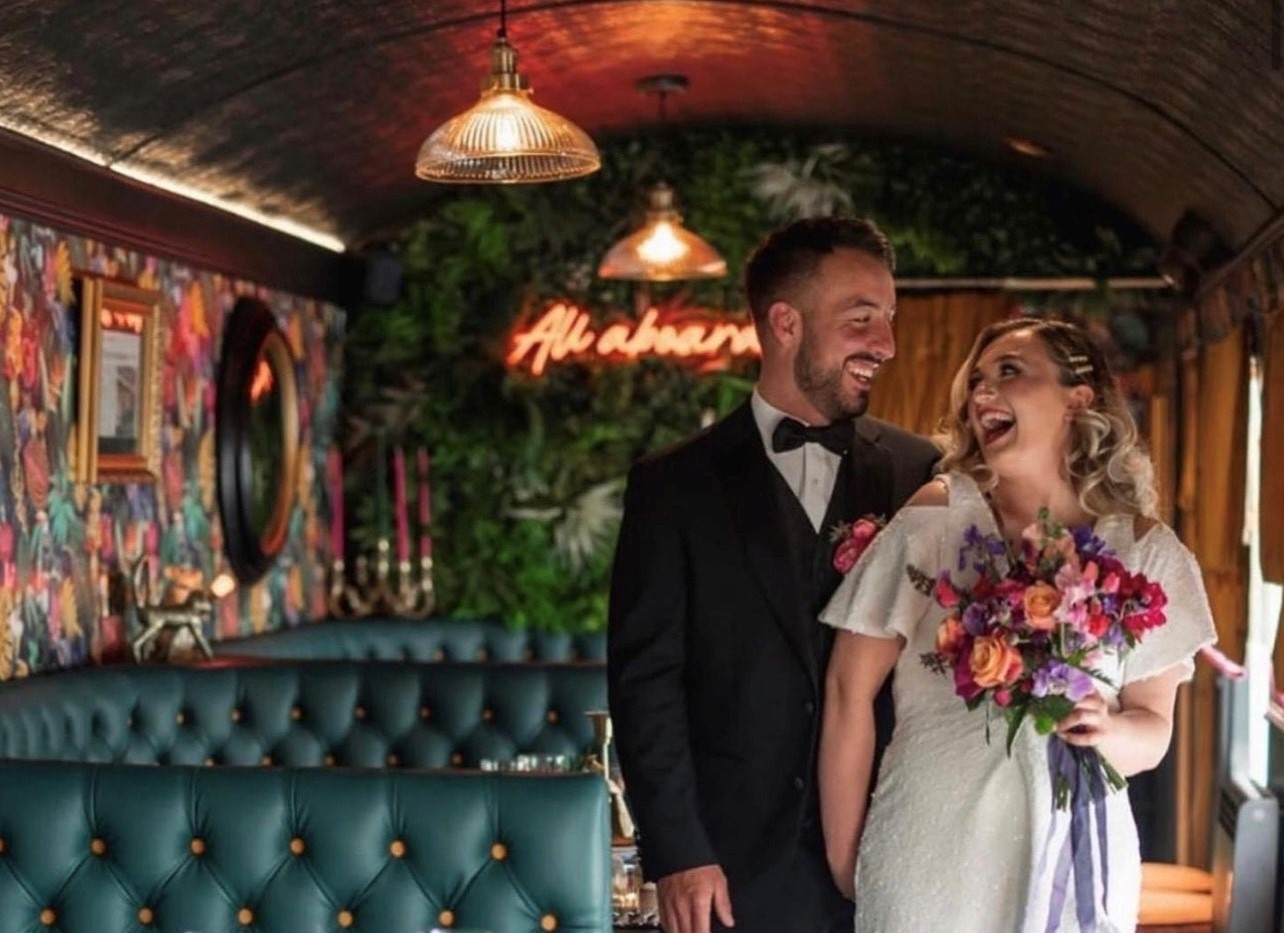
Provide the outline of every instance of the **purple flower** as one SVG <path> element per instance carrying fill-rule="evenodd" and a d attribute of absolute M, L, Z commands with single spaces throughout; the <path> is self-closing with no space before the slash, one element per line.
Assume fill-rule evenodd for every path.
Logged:
<path fill-rule="evenodd" d="M 974 636 L 982 636 L 986 630 L 990 615 L 987 606 L 981 603 L 971 603 L 964 612 L 962 618 L 963 624 L 968 633 Z"/>
<path fill-rule="evenodd" d="M 1051 660 L 1047 662 L 1036 671 L 1033 678 L 1032 694 L 1040 698 L 1052 695 L 1063 695 L 1076 704 L 1095 690 L 1092 676 L 1062 661 Z"/>

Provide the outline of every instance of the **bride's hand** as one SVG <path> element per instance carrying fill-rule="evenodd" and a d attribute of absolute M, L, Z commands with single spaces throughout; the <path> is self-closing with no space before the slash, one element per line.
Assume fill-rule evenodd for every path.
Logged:
<path fill-rule="evenodd" d="M 1097 746 L 1104 740 L 1111 726 L 1110 710 L 1106 701 L 1098 692 L 1094 691 L 1075 706 L 1073 711 L 1059 722 L 1056 727 L 1056 734 L 1068 744 L 1083 747 Z"/>

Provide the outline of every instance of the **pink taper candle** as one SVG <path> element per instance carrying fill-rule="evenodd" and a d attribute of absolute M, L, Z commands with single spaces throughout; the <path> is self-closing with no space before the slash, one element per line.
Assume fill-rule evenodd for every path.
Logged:
<path fill-rule="evenodd" d="M 429 487 L 429 456 L 425 447 L 420 446 L 417 451 L 418 483 L 417 491 L 418 497 L 418 515 L 420 535 L 419 542 L 420 558 L 431 556 L 432 545 L 429 530 L 431 519 L 431 513 Z"/>
<path fill-rule="evenodd" d="M 410 543 L 408 522 L 406 484 L 406 471 L 404 451 L 401 447 L 397 447 L 394 452 L 393 464 L 394 476 L 394 504 L 396 524 L 397 548 L 397 558 L 399 562 L 408 562 L 410 558 Z"/>
<path fill-rule="evenodd" d="M 338 449 L 332 447 L 328 453 L 328 467 L 330 491 L 331 519 L 330 523 L 332 559 L 343 559 L 344 555 L 345 530 L 344 523 L 343 476 L 342 457 Z"/>

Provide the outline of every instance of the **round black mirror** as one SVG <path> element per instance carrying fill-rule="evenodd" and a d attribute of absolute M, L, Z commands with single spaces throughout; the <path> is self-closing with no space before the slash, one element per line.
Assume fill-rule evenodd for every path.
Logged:
<path fill-rule="evenodd" d="M 299 458 L 299 425 L 298 392 L 294 359 L 288 342 L 268 308 L 259 300 L 243 297 L 238 299 L 225 327 L 216 402 L 217 489 L 227 555 L 237 577 L 245 584 L 262 576 L 285 545 L 293 502 Z"/>

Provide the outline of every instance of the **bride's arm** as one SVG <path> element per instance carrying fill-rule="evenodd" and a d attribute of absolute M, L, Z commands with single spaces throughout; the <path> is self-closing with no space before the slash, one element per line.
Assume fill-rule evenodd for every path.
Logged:
<path fill-rule="evenodd" d="M 1127 684 L 1119 694 L 1120 708 L 1112 712 L 1100 694 L 1095 692 L 1076 705 L 1076 709 L 1058 724 L 1057 733 L 1067 744 L 1095 748 L 1121 775 L 1128 777 L 1156 767 L 1163 758 L 1171 742 L 1173 713 L 1176 693 L 1184 672 L 1176 666 L 1151 677 Z"/>
<path fill-rule="evenodd" d="M 853 896 L 856 856 L 868 799 L 875 746 L 874 700 L 905 644 L 902 638 L 877 638 L 846 631 L 837 632 L 826 677 L 826 693 L 818 765 L 821 813 L 828 863 L 837 887 L 849 898 Z"/>

